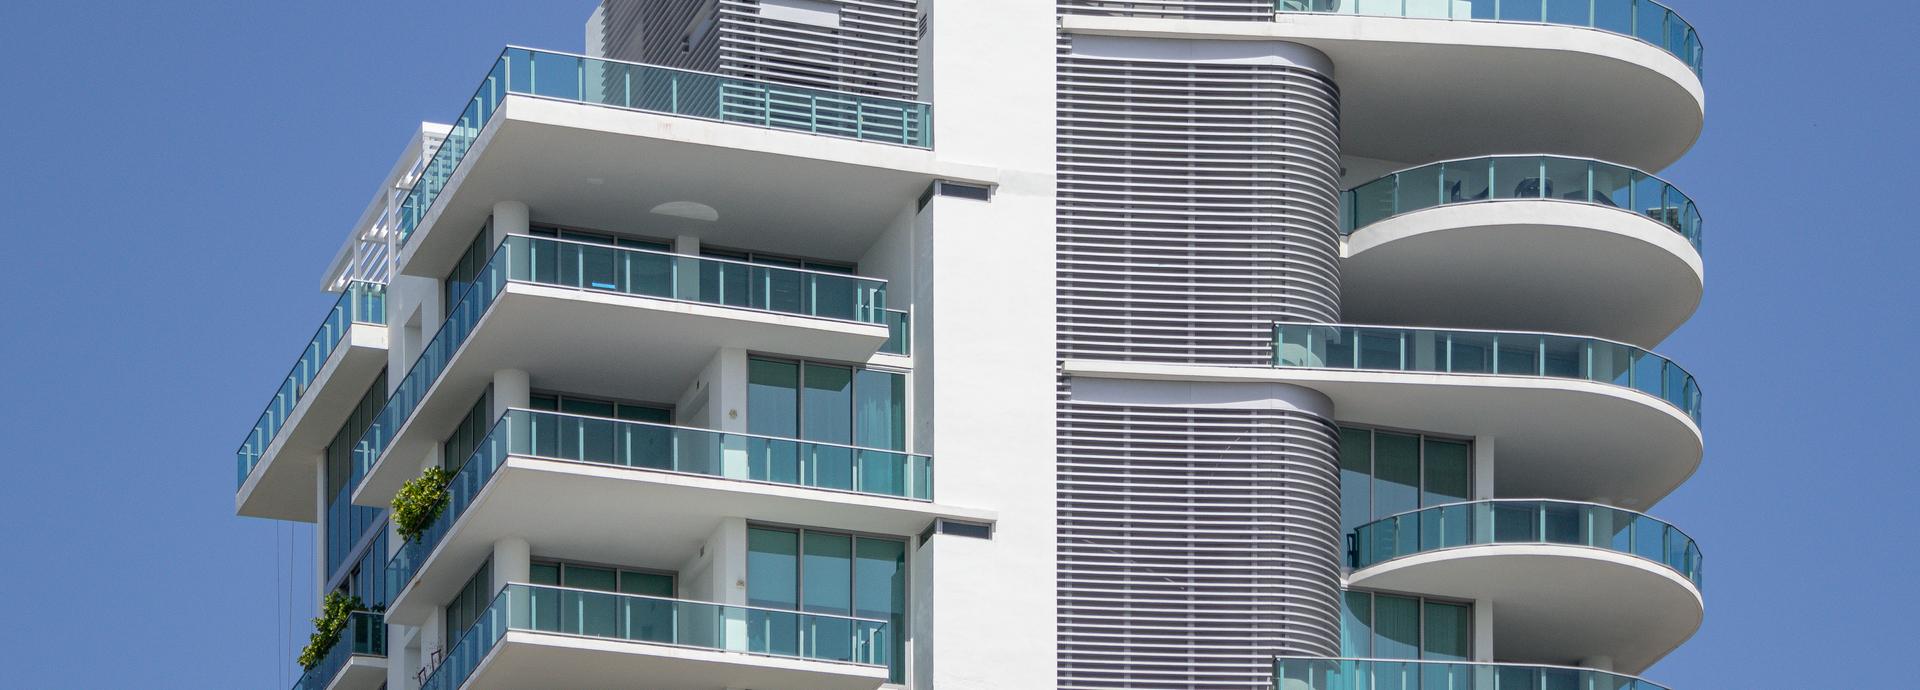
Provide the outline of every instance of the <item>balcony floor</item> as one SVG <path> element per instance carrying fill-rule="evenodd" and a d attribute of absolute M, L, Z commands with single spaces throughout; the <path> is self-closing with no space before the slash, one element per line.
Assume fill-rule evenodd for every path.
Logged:
<path fill-rule="evenodd" d="M 932 151 L 512 94 L 491 119 L 408 244 L 398 252 L 397 270 L 403 274 L 438 278 L 446 273 L 500 200 L 528 203 L 533 221 L 661 236 L 692 235 L 714 245 L 849 261 L 858 259 L 886 227 L 912 207 L 933 179 L 951 179 L 991 185 L 989 169 L 938 162 Z M 687 201 L 703 204 L 718 212 L 717 220 L 703 221 L 652 213 L 661 204 Z"/>
<path fill-rule="evenodd" d="M 383 457 L 354 492 L 355 504 L 385 507 L 403 482 L 418 475 L 425 455 L 456 427 L 498 369 L 526 370 L 536 387 L 622 399 L 667 402 L 676 401 L 720 348 L 852 362 L 866 362 L 887 338 L 886 326 L 512 282 L 507 285 L 409 419 L 395 435 Z"/>
<path fill-rule="evenodd" d="M 904 499 L 612 466 L 511 456 L 437 546 L 411 584 L 397 593 L 386 615 L 394 624 L 413 625 L 425 621 L 433 606 L 450 598 L 489 554 L 495 541 L 509 536 L 527 540 L 536 556 L 675 571 L 693 557 L 725 517 L 740 517 L 755 521 L 901 536 L 915 535 L 938 516 L 991 524 L 997 513 Z"/>
<path fill-rule="evenodd" d="M 782 690 L 874 690 L 886 682 L 885 668 L 602 639 L 509 630 L 463 688 L 470 690 L 516 690 L 526 688 L 545 688 L 551 690 L 593 690 L 618 687 L 651 690 L 726 690 L 732 688 L 778 688 Z"/>

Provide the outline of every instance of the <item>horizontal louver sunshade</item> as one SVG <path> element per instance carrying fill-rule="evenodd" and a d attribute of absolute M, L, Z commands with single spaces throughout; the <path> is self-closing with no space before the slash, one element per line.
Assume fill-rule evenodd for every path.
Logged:
<path fill-rule="evenodd" d="M 1268 682 L 1275 653 L 1334 653 L 1338 646 L 1337 593 L 1340 579 L 1335 431 L 1328 422 L 1298 411 L 1151 407 L 1072 401 L 1070 395 L 1060 408 L 1059 479 L 1059 582 L 1060 688 L 1254 688 Z"/>
<path fill-rule="evenodd" d="M 768 81 L 908 100 L 919 100 L 919 5 L 913 0 L 842 0 L 808 3 L 837 8 L 837 28 L 763 16 L 760 0 L 719 0 L 720 24 L 719 62 L 722 73 Z"/>
<path fill-rule="evenodd" d="M 1338 321 L 1339 311 L 1337 208 L 1338 137 L 1337 92 L 1330 80 L 1309 70 L 1280 64 L 1176 63 L 1085 57 L 1067 51 L 1061 56 L 1059 73 L 1057 233 L 1060 355 L 1064 357 L 1259 366 L 1270 358 L 1270 323 L 1283 320 Z"/>

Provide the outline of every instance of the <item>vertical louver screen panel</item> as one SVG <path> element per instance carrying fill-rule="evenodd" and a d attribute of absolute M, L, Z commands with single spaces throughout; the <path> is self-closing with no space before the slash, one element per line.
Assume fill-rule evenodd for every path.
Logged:
<path fill-rule="evenodd" d="M 1337 233 L 1338 99 L 1335 84 L 1318 73 L 1289 65 L 1136 61 L 1073 55 L 1069 45 L 1061 56 L 1059 73 L 1057 238 L 1058 244 L 1059 348 L 1062 357 L 1227 365 L 1262 365 L 1270 360 L 1271 323 L 1288 320 L 1336 321 L 1340 312 Z"/>
<path fill-rule="evenodd" d="M 908 100 L 919 100 L 919 14 L 916 0 L 808 0 L 807 5 L 833 9 L 835 27 L 768 16 L 759 0 L 718 0 L 721 17 L 719 57 L 720 72 L 745 78 Z"/>
<path fill-rule="evenodd" d="M 1270 0 L 1060 0 L 1058 7 L 1062 14 L 1121 16 L 1151 18 L 1208 19 L 1218 20 L 1273 21 L 1276 5 Z"/>
<path fill-rule="evenodd" d="M 1338 651 L 1339 538 L 1334 426 L 1320 418 L 1293 410 L 1156 407 L 1071 401 L 1070 386 L 1060 412 L 1059 471 L 1059 670 L 1061 688 L 1268 688 L 1275 654 L 1331 655 Z"/>

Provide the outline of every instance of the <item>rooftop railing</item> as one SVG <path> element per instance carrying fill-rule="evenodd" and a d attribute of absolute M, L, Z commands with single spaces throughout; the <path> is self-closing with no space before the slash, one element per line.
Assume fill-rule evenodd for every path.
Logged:
<path fill-rule="evenodd" d="M 886 281 L 856 276 L 549 238 L 513 235 L 504 239 L 401 381 L 356 446 L 352 482 L 357 487 L 457 353 L 508 283 L 521 283 L 628 295 L 873 324 L 884 324 Z"/>
<path fill-rule="evenodd" d="M 920 148 L 931 147 L 931 107 L 928 103 L 871 96 L 510 46 L 503 51 L 401 203 L 397 232 L 404 247 L 488 122 L 510 94 L 528 96 Z"/>
<path fill-rule="evenodd" d="M 1398 17 L 1538 23 L 1590 28 L 1633 38 L 1665 50 L 1683 62 L 1697 75 L 1703 75 L 1704 48 L 1694 28 L 1667 6 L 1653 0 L 1276 0 L 1276 10 L 1282 12 L 1330 13 Z"/>
<path fill-rule="evenodd" d="M 758 655 L 884 667 L 892 663 L 889 624 L 881 620 L 538 585 L 508 584 L 502 589 L 421 686 L 422 690 L 455 690 L 463 685 L 508 631 L 523 631 Z"/>
<path fill-rule="evenodd" d="M 387 564 L 388 592 L 401 592 L 510 455 L 632 468 L 926 501 L 933 498 L 932 457 L 882 449 L 542 411 L 510 409 L 501 418 L 448 483 L 446 507 L 418 540 L 404 544 Z"/>
<path fill-rule="evenodd" d="M 237 486 L 244 486 L 247 479 L 292 413 L 295 407 L 329 359 L 341 340 L 355 323 L 382 325 L 386 324 L 385 285 L 355 281 L 348 284 L 287 376 L 278 388 L 254 426 L 236 452 Z"/>
<path fill-rule="evenodd" d="M 1274 690 L 1669 690 L 1663 686 L 1632 676 L 1590 669 L 1569 667 L 1457 661 L 1296 657 L 1280 657 L 1275 659 Z"/>
<path fill-rule="evenodd" d="M 1637 170 L 1596 160 L 1540 155 L 1483 157 L 1439 162 L 1395 172 L 1342 193 L 1342 231 L 1349 234 L 1375 223 L 1403 214 L 1434 207 L 1495 201 L 1549 200 L 1592 204 L 1646 216 L 1672 229 L 1690 242 L 1697 250 L 1701 248 L 1703 221 L 1695 203 L 1667 181 Z"/>
<path fill-rule="evenodd" d="M 1326 324 L 1281 323 L 1276 325 L 1274 367 L 1295 368 L 1545 377 L 1583 380 L 1628 388 L 1659 398 L 1689 416 L 1697 426 L 1702 418 L 1702 394 L 1693 376 L 1667 358 L 1637 347 L 1597 338 L 1549 334 Z"/>
<path fill-rule="evenodd" d="M 1440 505 L 1390 516 L 1358 527 L 1351 538 L 1349 562 L 1356 570 L 1414 554 L 1470 546 L 1496 544 L 1554 544 L 1597 548 L 1630 555 L 1665 565 L 1700 587 L 1703 583 L 1703 556 L 1694 540 L 1674 526 L 1641 513 L 1590 503 L 1550 500 L 1491 500 Z"/>

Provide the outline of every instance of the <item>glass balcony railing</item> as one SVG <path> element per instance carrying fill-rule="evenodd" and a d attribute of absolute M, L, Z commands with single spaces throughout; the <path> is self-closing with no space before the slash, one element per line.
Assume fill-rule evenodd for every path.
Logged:
<path fill-rule="evenodd" d="M 1695 203 L 1667 181 L 1637 170 L 1594 160 L 1540 155 L 1484 157 L 1440 162 L 1397 172 L 1361 185 L 1342 194 L 1342 229 L 1346 234 L 1399 215 L 1432 207 L 1492 201 L 1551 200 L 1593 204 L 1644 215 L 1671 228 L 1700 250 L 1702 243 L 1702 218 Z"/>
<path fill-rule="evenodd" d="M 1636 677 L 1584 668 L 1456 661 L 1290 657 L 1280 657 L 1275 660 L 1275 690 L 1669 690 L 1663 686 Z"/>
<path fill-rule="evenodd" d="M 508 47 L 501 54 L 401 203 L 397 232 L 404 247 L 486 125 L 508 95 L 521 95 L 922 148 L 931 147 L 931 108 L 927 103 L 870 96 L 522 48 Z"/>
<path fill-rule="evenodd" d="M 237 469 L 237 487 L 242 486 L 296 406 L 352 325 L 358 323 L 386 325 L 385 284 L 350 282 L 324 320 L 236 453 Z"/>
<path fill-rule="evenodd" d="M 1632 389 L 1659 398 L 1688 415 L 1698 425 L 1702 418 L 1702 393 L 1693 376 L 1670 360 L 1640 348 L 1597 338 L 1546 334 L 1345 325 L 1277 323 L 1273 366 L 1295 368 L 1550 377 L 1591 381 Z"/>
<path fill-rule="evenodd" d="M 400 593 L 509 455 L 562 460 L 927 501 L 933 498 L 932 457 L 896 451 L 559 413 L 514 409 L 506 412 L 450 481 L 446 508 L 419 540 L 405 544 L 387 564 L 388 591 Z"/>
<path fill-rule="evenodd" d="M 352 482 L 357 487 L 464 343 L 506 285 L 513 282 L 637 296 L 873 324 L 884 324 L 886 281 L 855 276 L 540 237 L 515 235 L 505 238 L 419 356 L 356 445 Z"/>
<path fill-rule="evenodd" d="M 1606 549 L 1660 563 L 1688 578 L 1697 587 L 1702 585 L 1702 555 L 1696 543 L 1677 527 L 1643 514 L 1596 504 L 1551 500 L 1492 500 L 1441 505 L 1391 516 L 1358 527 L 1350 537 L 1349 563 L 1356 570 L 1413 554 L 1460 547 L 1494 544 L 1557 544 Z"/>
<path fill-rule="evenodd" d="M 892 664 L 889 623 L 879 620 L 536 585 L 507 584 L 424 682 L 421 690 L 454 690 L 462 686 L 507 632 L 518 631 L 588 637 L 610 640 L 884 667 Z"/>
<path fill-rule="evenodd" d="M 1540 23 L 1590 28 L 1630 37 L 1663 49 L 1682 61 L 1697 75 L 1704 75 L 1704 49 L 1699 37 L 1691 25 L 1665 5 L 1651 0 L 1276 0 L 1277 11 L 1527 23 Z"/>
<path fill-rule="evenodd" d="M 386 642 L 386 624 L 383 614 L 364 611 L 351 612 L 340 638 L 316 666 L 307 670 L 293 686 L 293 690 L 326 690 L 343 669 L 352 656 L 385 657 L 387 653 Z"/>
<path fill-rule="evenodd" d="M 909 355 L 911 351 L 911 318 L 909 312 L 889 309 L 884 312 L 885 322 L 889 329 L 889 339 L 877 350 L 882 353 L 901 355 Z"/>

